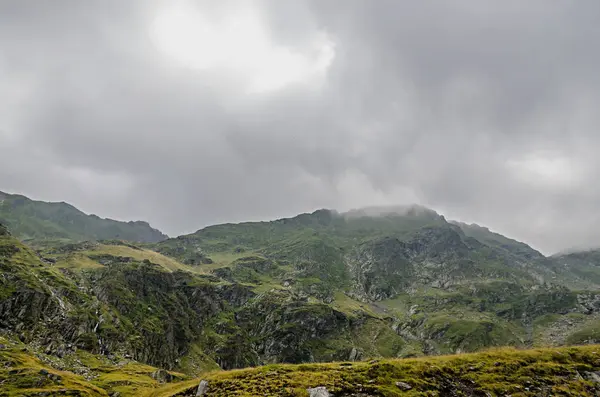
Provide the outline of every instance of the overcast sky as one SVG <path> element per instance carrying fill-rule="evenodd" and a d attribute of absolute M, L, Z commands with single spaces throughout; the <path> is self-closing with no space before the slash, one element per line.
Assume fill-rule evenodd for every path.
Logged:
<path fill-rule="evenodd" d="M 0 190 L 25 194 L 36 199 L 69 202 L 86 212 L 122 220 L 143 219 L 172 236 L 192 232 L 205 225 L 229 221 L 273 219 L 322 208 L 346 209 L 370 205 L 422 203 L 453 219 L 479 223 L 550 253 L 572 246 L 600 246 L 600 2 L 596 0 L 411 1 L 391 0 L 238 1 L 4 0 L 0 2 Z"/>

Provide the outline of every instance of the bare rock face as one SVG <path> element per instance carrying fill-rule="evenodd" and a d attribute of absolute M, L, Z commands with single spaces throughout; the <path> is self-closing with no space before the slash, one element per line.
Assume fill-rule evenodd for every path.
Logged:
<path fill-rule="evenodd" d="M 321 387 L 310 388 L 306 390 L 309 392 L 309 397 L 330 397 L 331 395 L 327 390 L 326 388 L 321 386 Z"/>

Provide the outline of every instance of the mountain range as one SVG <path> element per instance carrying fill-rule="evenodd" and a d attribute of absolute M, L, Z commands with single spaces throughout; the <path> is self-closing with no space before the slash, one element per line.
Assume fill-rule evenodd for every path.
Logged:
<path fill-rule="evenodd" d="M 132 396 L 150 384 L 185 379 L 219 369 L 226 370 L 270 364 L 395 359 L 470 352 L 502 347 L 533 348 L 600 343 L 600 252 L 591 250 L 547 257 L 527 245 L 479 226 L 449 221 L 435 211 L 419 206 L 358 209 L 343 214 L 326 209 L 274 221 L 215 225 L 171 239 L 144 223 L 118 222 L 84 214 L 68 204 L 35 202 L 22 196 L 0 194 L 0 231 L 0 358 L 8 363 L 23 360 L 22 367 L 31 369 L 33 361 L 53 370 L 69 371 L 100 392 Z M 9 383 L 16 394 L 39 389 L 39 376 L 24 370 L 19 384 Z M 43 386 L 77 390 L 78 384 L 43 380 Z M 383 386 L 374 395 L 395 395 Z M 600 367 L 600 361 L 590 365 L 590 371 Z"/>

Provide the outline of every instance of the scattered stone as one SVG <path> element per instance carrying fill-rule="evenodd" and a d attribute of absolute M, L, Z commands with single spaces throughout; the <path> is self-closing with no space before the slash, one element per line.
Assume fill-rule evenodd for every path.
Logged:
<path fill-rule="evenodd" d="M 208 388 L 208 381 L 204 380 L 200 380 L 202 381 L 200 382 L 197 390 L 196 397 L 204 396 Z"/>
<path fill-rule="evenodd" d="M 63 358 L 65 356 L 66 352 L 66 350 L 64 346 L 59 346 L 56 351 L 56 356 L 60 357 L 58 358 Z"/>
<path fill-rule="evenodd" d="M 375 359 L 368 362 L 368 363 L 372 365 L 373 364 L 375 364 L 379 362 L 379 360 Z"/>
<path fill-rule="evenodd" d="M 404 391 L 407 391 L 412 389 L 412 386 L 407 383 L 399 381 L 395 383 L 397 387 Z"/>
<path fill-rule="evenodd" d="M 6 349 L 6 345 L 2 344 L 0 344 L 0 350 L 2 350 Z"/>
<path fill-rule="evenodd" d="M 39 372 L 39 374 L 46 376 L 50 373 L 47 370 L 43 369 L 42 368 Z"/>
<path fill-rule="evenodd" d="M 309 393 L 309 397 L 328 397 L 332 396 L 330 394 L 325 387 L 321 386 L 319 387 L 311 388 L 307 389 L 308 393 Z"/>
<path fill-rule="evenodd" d="M 600 384 L 600 371 L 595 371 L 597 372 L 584 372 L 584 376 L 587 380 L 592 382 L 593 383 Z"/>
<path fill-rule="evenodd" d="M 62 381 L 62 377 L 59 375 L 53 374 L 49 374 L 48 377 L 50 379 L 53 381 L 57 382 L 61 382 Z"/>
<path fill-rule="evenodd" d="M 152 378 L 156 380 L 160 383 L 167 383 L 172 381 L 173 380 L 173 376 L 165 370 L 163 369 L 159 369 L 153 373 L 152 374 Z"/>

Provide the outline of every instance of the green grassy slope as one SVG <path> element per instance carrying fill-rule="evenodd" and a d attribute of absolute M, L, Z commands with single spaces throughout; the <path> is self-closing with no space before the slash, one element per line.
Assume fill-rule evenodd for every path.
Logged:
<path fill-rule="evenodd" d="M 134 222 L 122 222 L 109 219 L 103 219 L 93 215 L 88 215 L 65 203 L 51 203 L 31 200 L 25 196 L 8 194 L 0 191 L 0 222 L 7 226 L 11 233 L 23 240 L 57 239 L 76 240 L 74 241 L 91 240 L 117 239 L 129 241 L 154 242 L 163 240 L 168 237 L 144 222 L 140 221 Z"/>

